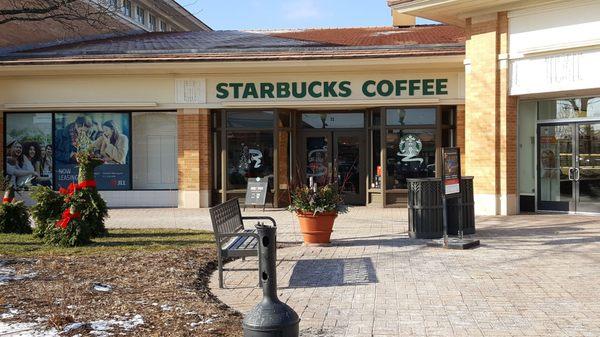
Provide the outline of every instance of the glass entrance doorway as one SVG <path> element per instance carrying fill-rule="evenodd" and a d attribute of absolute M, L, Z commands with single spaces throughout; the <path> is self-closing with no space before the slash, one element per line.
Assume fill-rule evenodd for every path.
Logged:
<path fill-rule="evenodd" d="M 364 133 L 355 131 L 310 131 L 302 134 L 300 138 L 301 154 L 301 167 L 304 168 L 302 174 L 306 182 L 312 177 L 317 184 L 324 185 L 336 181 L 346 203 L 356 205 L 364 205 L 366 196 L 365 167 L 364 169 L 365 160 Z"/>
<path fill-rule="evenodd" d="M 584 212 L 600 212 L 600 121 L 595 122 L 588 122 L 539 124 L 537 132 L 538 144 L 538 190 L 538 210 L 545 211 Z"/>

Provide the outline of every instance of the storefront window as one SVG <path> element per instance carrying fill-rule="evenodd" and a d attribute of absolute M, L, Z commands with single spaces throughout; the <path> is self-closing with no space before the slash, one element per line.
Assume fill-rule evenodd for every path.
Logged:
<path fill-rule="evenodd" d="M 131 137 L 130 130 L 130 113 L 116 113 L 56 113 L 54 119 L 54 125 L 55 183 L 57 187 L 67 187 L 70 183 L 77 181 L 78 169 L 74 154 L 77 150 L 76 144 L 82 137 L 89 141 L 95 153 L 103 160 L 104 164 L 95 169 L 95 178 L 99 190 L 127 190 L 131 188 L 131 181 L 130 177 L 131 167 L 130 141 Z"/>
<path fill-rule="evenodd" d="M 227 111 L 227 128 L 247 128 L 251 129 L 262 128 L 273 128 L 274 115 L 274 111 Z"/>
<path fill-rule="evenodd" d="M 387 189 L 407 189 L 406 178 L 435 177 L 435 152 L 436 148 L 435 139 L 435 129 L 393 129 L 388 131 L 386 138 L 387 157 L 386 160 L 387 182 Z"/>
<path fill-rule="evenodd" d="M 538 120 L 560 119 L 583 118 L 593 117 L 598 119 L 600 116 L 600 97 L 589 97 L 585 98 L 580 98 L 538 101 Z"/>
<path fill-rule="evenodd" d="M 436 121 L 437 108 L 394 108 L 392 109 L 386 109 L 386 124 L 393 126 L 416 125 L 434 125 Z"/>
<path fill-rule="evenodd" d="M 177 189 L 177 118 L 175 113 L 163 112 L 141 112 L 132 114 L 133 128 L 133 135 L 132 144 L 134 151 L 132 151 L 133 159 L 133 188 L 138 190 L 151 189 Z"/>
<path fill-rule="evenodd" d="M 302 127 L 305 128 L 324 129 L 343 128 L 364 128 L 364 113 L 360 112 L 361 113 L 302 113 Z"/>
<path fill-rule="evenodd" d="M 33 186 L 52 186 L 53 170 L 52 120 L 52 114 L 48 113 L 11 113 L 6 115 L 5 144 L 5 163 L 6 173 L 11 183 L 20 185 L 30 179 Z"/>
<path fill-rule="evenodd" d="M 259 177 L 261 178 L 272 177 L 273 173 L 273 131 L 257 131 L 253 132 L 227 132 L 227 165 L 228 189 L 246 189 L 248 179 Z"/>

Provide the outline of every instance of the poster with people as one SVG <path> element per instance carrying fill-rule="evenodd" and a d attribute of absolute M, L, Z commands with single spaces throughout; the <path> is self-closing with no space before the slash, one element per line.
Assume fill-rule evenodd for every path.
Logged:
<path fill-rule="evenodd" d="M 52 114 L 48 113 L 7 113 L 5 121 L 6 126 L 5 139 L 5 174 L 10 182 L 15 186 L 26 188 L 30 186 L 24 186 L 26 182 L 32 186 L 52 186 L 53 170 L 52 122 Z"/>
<path fill-rule="evenodd" d="M 103 190 L 128 190 L 131 184 L 130 171 L 131 158 L 129 149 L 130 139 L 130 118 L 128 113 L 56 113 L 54 119 L 54 135 L 56 175 L 55 180 L 57 187 L 66 187 L 72 182 L 77 181 L 78 169 L 75 157 L 77 150 L 78 140 L 86 139 L 96 155 L 103 160 L 104 164 L 95 169 L 95 177 L 98 189 Z"/>

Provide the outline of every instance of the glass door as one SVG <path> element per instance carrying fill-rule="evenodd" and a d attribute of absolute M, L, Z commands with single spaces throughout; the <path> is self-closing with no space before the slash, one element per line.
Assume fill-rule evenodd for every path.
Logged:
<path fill-rule="evenodd" d="M 545 211 L 584 212 L 600 212 L 600 122 L 591 123 L 590 122 L 577 123 L 542 125 L 538 125 L 538 210 Z"/>
<path fill-rule="evenodd" d="M 574 151 L 575 145 L 574 128 L 574 124 L 558 124 L 554 125 L 538 125 L 538 132 L 538 210 L 545 211 L 575 211 L 575 201 L 574 194 L 575 190 L 574 177 Z"/>
<path fill-rule="evenodd" d="M 305 179 L 305 183 L 308 184 L 310 178 L 320 186 L 325 185 L 331 181 L 332 173 L 331 139 L 331 132 L 313 132 L 302 135 L 300 144 L 303 155 L 303 174 Z"/>
<path fill-rule="evenodd" d="M 365 190 L 366 186 L 365 178 L 364 159 L 364 133 L 358 132 L 334 132 L 333 136 L 334 140 L 335 161 L 334 163 L 335 175 L 337 179 L 339 188 L 346 203 L 356 205 L 360 204 L 364 205 L 366 196 Z"/>
<path fill-rule="evenodd" d="M 600 123 L 581 123 L 577 125 L 578 154 L 576 160 L 576 166 L 573 174 L 576 187 L 577 202 L 576 209 L 577 212 L 600 212 Z"/>

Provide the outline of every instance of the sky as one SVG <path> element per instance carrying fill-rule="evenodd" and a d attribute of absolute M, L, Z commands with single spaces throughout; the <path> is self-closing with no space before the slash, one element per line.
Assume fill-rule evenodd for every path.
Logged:
<path fill-rule="evenodd" d="M 292 28 L 350 27 L 373 26 L 389 26 L 392 22 L 390 10 L 386 0 L 175 0 L 215 30 L 279 29 Z M 418 23 L 425 22 L 419 19 Z"/>

